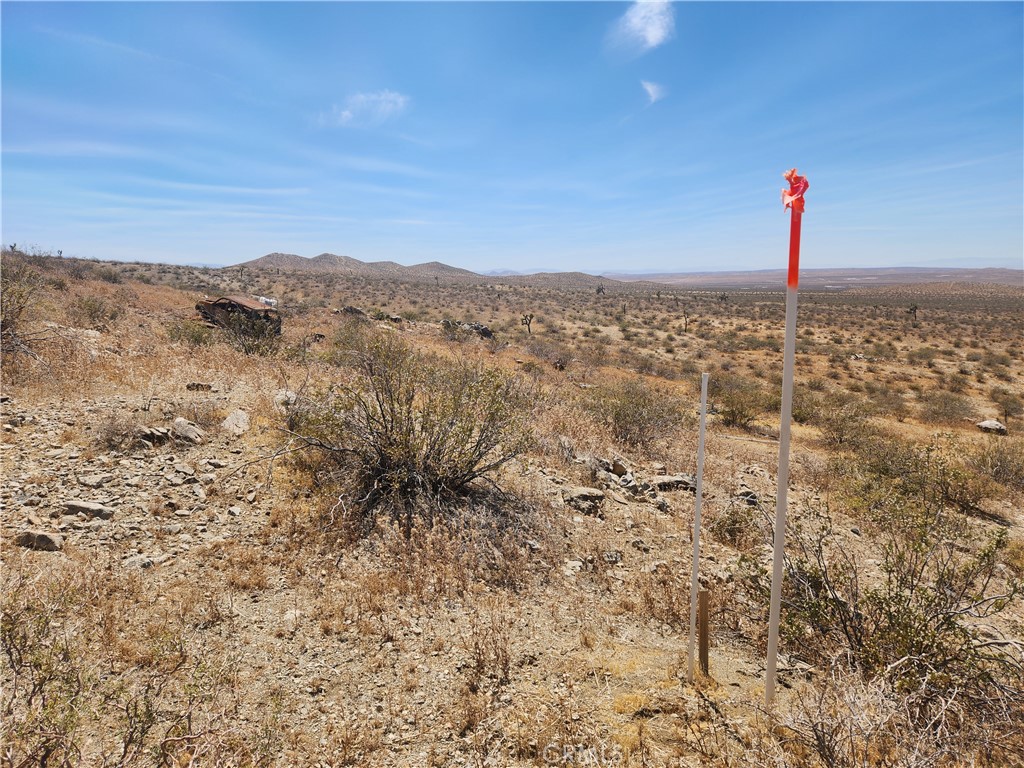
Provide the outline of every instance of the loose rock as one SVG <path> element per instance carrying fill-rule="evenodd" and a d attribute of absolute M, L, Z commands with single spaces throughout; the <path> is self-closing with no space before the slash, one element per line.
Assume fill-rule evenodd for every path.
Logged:
<path fill-rule="evenodd" d="M 76 500 L 71 500 L 64 503 L 65 510 L 67 514 L 73 515 L 81 513 L 94 518 L 109 519 L 113 517 L 114 513 L 113 509 L 102 504 L 95 502 Z"/>
<path fill-rule="evenodd" d="M 19 534 L 15 542 L 20 546 L 30 549 L 42 551 L 58 551 L 62 549 L 63 545 L 63 537 L 56 533 L 52 533 L 35 530 L 28 530 Z"/>
<path fill-rule="evenodd" d="M 583 513 L 595 515 L 599 514 L 599 504 L 604 498 L 604 493 L 601 489 L 582 487 L 571 487 L 562 490 L 562 496 L 565 503 Z"/>
<path fill-rule="evenodd" d="M 222 428 L 229 434 L 235 437 L 238 437 L 250 430 L 250 420 L 248 414 L 244 411 L 240 409 L 235 409 L 222 423 Z"/>
<path fill-rule="evenodd" d="M 205 433 L 194 423 L 182 417 L 177 417 L 172 424 L 171 432 L 177 439 L 197 445 L 202 443 L 205 437 Z"/>
<path fill-rule="evenodd" d="M 696 479 L 690 475 L 660 475 L 653 478 L 651 482 L 658 491 L 683 490 L 696 493 Z"/>

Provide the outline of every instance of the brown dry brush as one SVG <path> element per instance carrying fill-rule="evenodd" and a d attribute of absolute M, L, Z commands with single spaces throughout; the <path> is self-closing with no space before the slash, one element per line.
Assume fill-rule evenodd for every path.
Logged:
<path fill-rule="evenodd" d="M 834 530 L 828 509 L 808 510 L 792 530 L 785 566 L 783 648 L 826 673 L 815 682 L 817 705 L 796 715 L 794 730 L 824 765 L 931 765 L 961 753 L 986 766 L 1024 760 L 1024 643 L 1000 633 L 997 617 L 1019 601 L 1021 583 L 1003 567 L 1008 541 L 1004 528 L 988 534 L 962 512 L 965 500 L 949 490 L 950 463 L 936 456 L 934 445 L 919 449 L 890 445 L 885 460 L 858 457 L 855 477 L 847 479 L 846 500 L 877 536 L 882 555 L 877 570 L 866 568 Z M 837 726 L 841 708 L 854 708 L 840 688 L 857 679 L 863 696 L 874 701 L 877 719 L 863 726 L 878 731 L 873 741 Z M 761 569 L 750 580 L 760 606 L 766 604 L 768 573 Z M 916 733 L 913 746 L 896 737 L 901 728 Z M 869 741 L 878 752 L 868 759 L 861 754 Z M 910 750 L 921 759 L 909 761 Z"/>
<path fill-rule="evenodd" d="M 0 599 L 0 707 L 1 765 L 8 767 L 87 765 L 150 766 L 198 764 L 233 766 L 267 766 L 280 749 L 273 713 L 265 712 L 258 726 L 240 725 L 241 692 L 240 663 L 207 639 L 206 630 L 230 619 L 217 603 L 188 592 L 160 596 L 147 592 L 142 582 L 116 570 L 117 565 L 83 561 L 73 556 L 41 571 L 30 554 L 8 558 Z M 140 615 L 139 605 L 161 608 Z"/>
<path fill-rule="evenodd" d="M 18 251 L 5 250 L 0 265 L 0 354 L 7 379 L 21 373 L 22 363 L 43 363 L 42 348 L 55 337 L 54 331 L 40 324 L 40 304 L 46 296 L 47 282 L 42 273 L 25 262 Z"/>
<path fill-rule="evenodd" d="M 353 339 L 353 346 L 339 351 L 339 360 L 345 364 L 337 383 L 316 394 L 303 397 L 292 412 L 288 426 L 295 445 L 313 453 L 307 463 L 316 484 L 337 487 L 341 521 L 363 535 L 373 529 L 379 514 L 402 526 L 408 538 L 417 522 L 429 528 L 485 489 L 502 493 L 493 478 L 497 470 L 524 452 L 530 443 L 529 417 L 532 410 L 528 392 L 521 381 L 496 369 L 460 359 L 452 360 L 417 353 L 393 335 L 368 332 Z"/>

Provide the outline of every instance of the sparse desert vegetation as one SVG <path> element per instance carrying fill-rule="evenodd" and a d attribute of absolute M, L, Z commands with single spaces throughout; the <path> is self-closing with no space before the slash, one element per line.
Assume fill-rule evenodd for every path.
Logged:
<path fill-rule="evenodd" d="M 781 290 L 710 290 L 571 275 L 481 277 L 442 268 L 302 272 L 289 262 L 220 269 L 84 261 L 6 249 L 2 260 L 3 579 L 0 696 L 4 766 L 362 765 L 889 766 L 1024 766 L 1024 441 L 1022 437 L 1024 293 L 1020 285 L 946 283 L 804 292 L 801 296 L 780 692 L 774 712 L 762 709 L 784 297 Z M 711 673 L 688 685 L 685 678 L 699 378 L 711 375 L 701 575 L 712 596 Z M 285 329 L 274 341 L 200 323 L 192 308 L 202 295 L 263 295 L 279 299 Z M 999 418 L 1008 434 L 985 433 L 975 424 Z"/>

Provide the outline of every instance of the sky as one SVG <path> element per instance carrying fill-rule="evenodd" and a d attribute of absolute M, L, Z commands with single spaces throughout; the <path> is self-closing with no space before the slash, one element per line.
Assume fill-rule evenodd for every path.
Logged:
<path fill-rule="evenodd" d="M 1017 2 L 590 2 L 40 3 L 7 1 L 0 4 L 2 196 L 2 241 L 87 258 L 206 265 L 231 265 L 272 252 L 345 254 L 364 261 L 440 262 L 477 271 L 683 272 L 784 268 L 790 224 L 779 199 L 785 170 L 795 166 L 811 182 L 803 221 L 802 268 L 901 266 L 1024 266 L 1024 4 Z"/>

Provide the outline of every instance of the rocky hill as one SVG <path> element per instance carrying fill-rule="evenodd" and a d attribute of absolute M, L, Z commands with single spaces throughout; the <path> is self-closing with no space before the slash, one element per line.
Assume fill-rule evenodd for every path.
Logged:
<path fill-rule="evenodd" d="M 325 272 L 364 276 L 386 276 L 398 279 L 407 278 L 459 277 L 468 278 L 482 278 L 471 271 L 450 266 L 437 261 L 410 266 L 404 266 L 392 261 L 364 262 L 349 256 L 325 253 L 309 258 L 293 254 L 271 253 L 259 258 L 224 268 L 230 270 L 242 269 L 261 270 L 284 270 L 292 272 Z"/>

